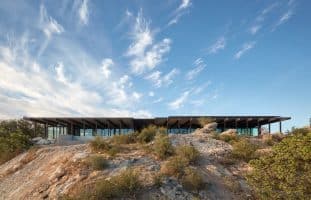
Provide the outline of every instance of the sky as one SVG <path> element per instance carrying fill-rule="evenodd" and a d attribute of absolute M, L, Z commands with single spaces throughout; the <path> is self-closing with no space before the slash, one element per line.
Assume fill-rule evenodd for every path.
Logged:
<path fill-rule="evenodd" d="M 289 116 L 293 118 L 284 124 L 286 128 L 307 125 L 311 114 L 311 0 L 238 0 L 234 1 L 180 0 L 135 0 L 131 1 L 113 0 L 67 0 L 59 1 L 47 0 L 43 1 L 31 0 L 27 1 L 3 0 L 0 3 L 0 119 L 19 118 L 23 116 L 43 116 L 50 117 L 73 116 L 89 116 L 115 117 L 119 116 L 144 117 L 153 117 L 173 115 L 272 115 Z"/>

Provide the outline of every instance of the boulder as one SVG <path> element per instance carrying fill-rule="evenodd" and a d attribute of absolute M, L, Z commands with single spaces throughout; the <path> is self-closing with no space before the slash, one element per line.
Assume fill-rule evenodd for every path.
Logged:
<path fill-rule="evenodd" d="M 42 140 L 42 137 L 34 137 L 36 138 L 32 138 L 31 140 L 33 143 L 37 143 L 38 141 Z"/>
<path fill-rule="evenodd" d="M 41 139 L 36 142 L 35 143 L 35 144 L 40 145 L 47 145 L 51 144 L 51 141 L 46 139 L 41 138 Z"/>
<path fill-rule="evenodd" d="M 215 131 L 217 127 L 217 123 L 216 122 L 212 122 L 212 123 L 207 124 L 201 129 L 202 133 L 209 134 L 207 133 L 211 133 Z"/>
<path fill-rule="evenodd" d="M 221 133 L 220 132 L 220 136 L 225 135 L 236 136 L 237 134 L 237 133 L 236 129 L 229 129 L 225 131 Z"/>

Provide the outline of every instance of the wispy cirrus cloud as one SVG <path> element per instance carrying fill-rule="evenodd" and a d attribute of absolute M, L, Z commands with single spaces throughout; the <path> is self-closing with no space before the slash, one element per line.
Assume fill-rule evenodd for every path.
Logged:
<path fill-rule="evenodd" d="M 133 42 L 129 47 L 125 55 L 131 58 L 130 64 L 132 73 L 137 74 L 141 74 L 145 72 L 153 69 L 159 64 L 163 61 L 163 56 L 170 51 L 171 39 L 165 38 L 159 42 L 154 43 L 154 33 L 150 30 L 149 25 L 150 23 L 145 20 L 142 15 L 142 10 L 137 15 L 135 23 L 134 28 L 131 34 Z"/>
<path fill-rule="evenodd" d="M 294 13 L 293 10 L 289 10 L 287 11 L 282 15 L 280 17 L 278 21 L 274 27 L 273 30 L 274 30 L 279 26 L 285 23 L 292 17 Z"/>
<path fill-rule="evenodd" d="M 87 25 L 89 20 L 89 8 L 88 3 L 89 5 L 89 0 L 82 0 L 79 7 L 78 12 L 79 20 L 80 24 L 85 25 Z"/>
<path fill-rule="evenodd" d="M 180 18 L 185 14 L 187 10 L 192 4 L 190 0 L 182 0 L 178 8 L 174 11 L 172 19 L 169 21 L 168 26 L 170 26 L 174 24 L 177 24 Z"/>
<path fill-rule="evenodd" d="M 172 70 L 163 76 L 162 77 L 162 72 L 158 71 L 153 72 L 144 78 L 152 82 L 155 87 L 167 86 L 173 83 L 173 80 L 175 77 L 179 72 L 179 70 L 175 68 L 172 69 Z"/>
<path fill-rule="evenodd" d="M 64 30 L 63 26 L 58 23 L 55 19 L 48 15 L 47 11 L 44 5 L 42 3 L 40 6 L 40 26 L 42 30 L 46 36 L 47 38 L 51 38 L 53 34 L 60 34 L 64 32 Z"/>
<path fill-rule="evenodd" d="M 215 54 L 219 52 L 219 51 L 224 49 L 226 45 L 226 38 L 222 36 L 223 37 L 218 38 L 216 42 L 209 47 L 207 51 L 209 55 L 210 54 Z"/>
<path fill-rule="evenodd" d="M 206 65 L 203 59 L 201 58 L 199 58 L 195 60 L 193 64 L 194 66 L 194 68 L 187 72 L 186 75 L 186 80 L 191 80 L 193 79 L 201 72 L 206 68 Z"/>
<path fill-rule="evenodd" d="M 190 91 L 188 90 L 184 92 L 179 96 L 179 97 L 171 102 L 170 101 L 168 105 L 170 109 L 176 110 L 181 108 L 187 100 L 190 94 Z"/>
<path fill-rule="evenodd" d="M 245 53 L 253 48 L 254 48 L 254 47 L 256 43 L 257 42 L 254 41 L 250 42 L 244 43 L 240 50 L 237 51 L 234 56 L 235 59 L 240 59 Z"/>

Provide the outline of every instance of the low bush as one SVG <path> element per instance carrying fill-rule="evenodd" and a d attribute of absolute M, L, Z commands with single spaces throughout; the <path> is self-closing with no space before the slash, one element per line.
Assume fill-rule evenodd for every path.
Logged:
<path fill-rule="evenodd" d="M 163 159 L 165 159 L 170 156 L 173 155 L 174 151 L 174 149 L 171 143 L 167 134 L 157 134 L 157 136 L 155 138 L 154 147 L 154 151 L 158 158 Z"/>
<path fill-rule="evenodd" d="M 228 176 L 224 176 L 226 177 L 223 177 L 224 184 L 228 187 L 229 190 L 235 193 L 238 193 L 242 191 L 242 189 L 240 183 L 232 177 Z"/>
<path fill-rule="evenodd" d="M 97 136 L 94 140 L 90 141 L 90 146 L 93 151 L 98 152 L 106 151 L 110 149 L 111 148 L 108 142 L 108 141 L 101 137 Z"/>
<path fill-rule="evenodd" d="M 155 136 L 158 134 L 165 134 L 167 133 L 166 128 L 161 127 L 157 127 L 153 125 L 151 125 L 147 127 L 141 130 L 141 131 L 137 136 L 137 140 L 142 143 L 148 143 L 154 140 Z"/>
<path fill-rule="evenodd" d="M 250 160 L 255 158 L 255 153 L 258 148 L 258 146 L 253 144 L 246 139 L 243 139 L 239 141 L 234 143 L 233 144 L 232 156 L 235 158 L 243 160 L 246 162 L 250 161 Z"/>
<path fill-rule="evenodd" d="M 253 169 L 247 176 L 247 181 L 255 190 L 258 199 L 310 199 L 311 195 L 311 134 L 306 134 L 297 132 L 291 136 L 286 137 L 279 143 L 272 147 L 272 152 L 255 160 L 249 161 Z"/>
<path fill-rule="evenodd" d="M 131 169 L 127 169 L 119 175 L 113 177 L 109 180 L 101 180 L 96 183 L 95 187 L 96 191 L 95 195 L 102 198 L 110 198 L 123 197 L 127 196 L 132 195 L 139 189 L 141 188 L 141 184 L 138 178 L 138 173 Z"/>
<path fill-rule="evenodd" d="M 111 139 L 112 142 L 116 144 L 128 144 L 135 143 L 136 141 L 136 137 L 137 137 L 135 133 L 130 133 L 130 134 L 114 135 Z"/>
<path fill-rule="evenodd" d="M 181 181 L 184 188 L 191 191 L 198 191 L 204 188 L 205 184 L 204 184 L 202 176 L 196 171 L 195 170 L 188 167 L 188 168 L 185 169 L 185 173 L 182 178 Z"/>
<path fill-rule="evenodd" d="M 108 155 L 112 157 L 113 158 L 121 151 L 119 146 L 111 146 L 109 150 L 107 151 Z"/>
<path fill-rule="evenodd" d="M 161 187 L 162 186 L 163 176 L 161 173 L 158 173 L 154 175 L 153 178 L 153 185 L 157 187 Z"/>
<path fill-rule="evenodd" d="M 0 136 L 0 164 L 1 164 L 11 159 L 17 155 L 25 151 L 31 147 L 33 145 L 32 144 L 28 136 L 24 135 L 21 131 L 16 131 L 18 132 L 13 132 L 6 135 Z"/>
<path fill-rule="evenodd" d="M 95 155 L 93 156 L 92 156 L 88 158 L 87 158 L 86 162 L 88 166 L 89 166 L 94 170 L 102 170 L 106 168 L 107 166 L 108 168 L 108 163 L 106 159 L 99 155 Z"/>
<path fill-rule="evenodd" d="M 157 132 L 157 127 L 152 125 L 150 126 L 149 126 L 141 130 L 141 131 L 137 137 L 138 141 L 142 143 L 147 143 L 153 140 Z"/>
<path fill-rule="evenodd" d="M 195 147 L 188 145 L 183 145 L 185 146 L 180 146 L 176 148 L 176 152 L 177 156 L 178 156 L 182 158 L 187 159 L 185 160 L 189 163 L 193 163 L 192 164 L 196 162 L 199 158 L 200 157 L 200 153 Z"/>
<path fill-rule="evenodd" d="M 295 135 L 308 135 L 306 134 L 311 133 L 311 128 L 305 127 L 301 128 L 297 128 L 293 127 L 290 133 L 290 134 Z"/>
<path fill-rule="evenodd" d="M 234 134 L 220 134 L 218 139 L 228 143 L 232 143 L 238 141 L 239 141 L 239 136 Z"/>
<path fill-rule="evenodd" d="M 178 178 L 182 176 L 184 173 L 185 168 L 189 165 L 188 160 L 187 160 L 184 158 L 178 156 L 174 156 L 170 158 L 169 158 L 167 162 L 162 166 L 161 171 L 164 174 L 170 176 L 174 176 Z"/>

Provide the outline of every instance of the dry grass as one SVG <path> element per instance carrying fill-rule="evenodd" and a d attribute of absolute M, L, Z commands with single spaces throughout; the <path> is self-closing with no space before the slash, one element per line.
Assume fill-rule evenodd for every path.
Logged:
<path fill-rule="evenodd" d="M 176 148 L 176 155 L 187 160 L 189 162 L 187 163 L 192 163 L 192 164 L 196 162 L 199 158 L 200 156 L 200 152 L 193 146 L 187 145 L 183 145 L 185 146 L 180 146 Z"/>
<path fill-rule="evenodd" d="M 154 146 L 153 148 L 154 152 L 158 158 L 162 159 L 162 160 L 167 158 L 172 155 L 173 155 L 174 151 L 174 149 L 171 143 L 167 134 L 157 134 L 157 135 L 154 142 Z"/>
<path fill-rule="evenodd" d="M 94 170 L 102 170 L 108 167 L 108 165 L 109 165 L 107 160 L 101 156 L 99 155 L 93 155 L 86 159 L 86 162 L 87 166 L 91 167 Z"/>
<path fill-rule="evenodd" d="M 174 156 L 170 158 L 169 158 L 167 162 L 163 165 L 161 167 L 161 172 L 166 175 L 170 176 L 181 177 L 184 173 L 185 168 L 188 166 L 189 162 L 184 158 L 178 156 Z"/>
<path fill-rule="evenodd" d="M 182 178 L 181 181 L 184 188 L 191 191 L 198 191 L 204 188 L 205 185 L 203 179 L 202 175 L 197 171 L 189 167 L 185 169 L 185 173 Z"/>

